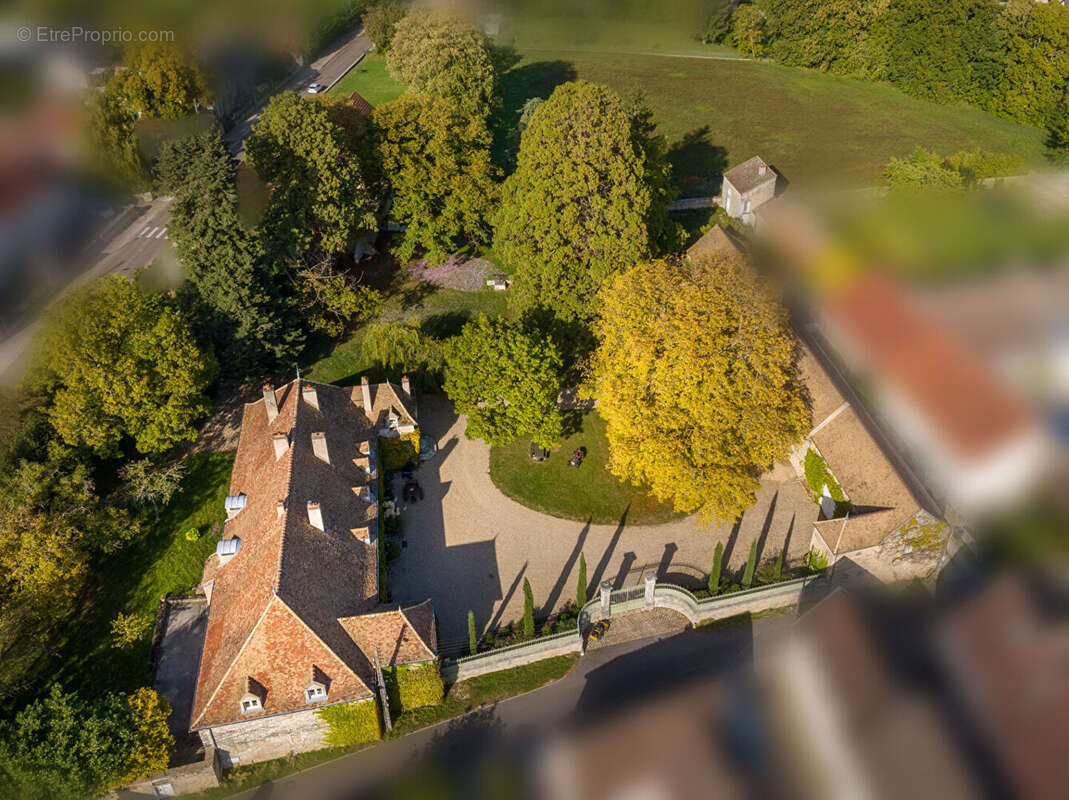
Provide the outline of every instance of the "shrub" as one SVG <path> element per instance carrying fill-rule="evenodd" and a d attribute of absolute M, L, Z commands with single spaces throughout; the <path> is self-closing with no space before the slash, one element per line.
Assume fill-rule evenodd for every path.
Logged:
<path fill-rule="evenodd" d="M 534 607 L 532 590 L 529 581 L 525 578 L 523 583 L 524 601 L 523 634 L 525 638 L 529 639 L 534 637 L 535 628 L 534 625 Z"/>
<path fill-rule="evenodd" d="M 195 528 L 190 528 L 184 535 L 185 540 L 191 542 L 195 542 L 199 540 L 200 536 L 199 530 Z"/>
<path fill-rule="evenodd" d="M 585 560 L 585 554 L 581 552 L 580 556 L 579 569 L 577 583 L 577 595 L 576 600 L 577 606 L 581 608 L 587 601 L 588 588 L 587 583 L 587 568 Z"/>
<path fill-rule="evenodd" d="M 419 430 L 404 434 L 397 438 L 379 438 L 379 451 L 383 470 L 394 470 L 401 469 L 407 466 L 418 464 Z"/>
<path fill-rule="evenodd" d="M 845 495 L 840 485 L 830 471 L 824 459 L 811 447 L 807 452 L 804 461 L 804 470 L 807 482 L 813 493 L 818 499 L 822 496 L 824 485 L 828 487 L 829 494 L 836 503 L 842 503 L 846 501 Z"/>
<path fill-rule="evenodd" d="M 771 584 L 779 582 L 782 578 L 782 554 L 774 560 L 762 564 L 757 571 L 757 580 L 758 584 Z"/>
<path fill-rule="evenodd" d="M 329 727 L 325 738 L 329 746 L 350 746 L 381 738 L 381 728 L 377 704 L 374 699 L 358 701 L 328 706 L 318 709 L 315 714 Z"/>
<path fill-rule="evenodd" d="M 437 662 L 427 662 L 422 664 L 401 665 L 391 670 L 396 688 L 398 703 L 403 712 L 422 707 L 441 704 L 444 693 L 444 687 Z"/>
<path fill-rule="evenodd" d="M 111 622 L 111 643 L 114 648 L 125 648 L 141 640 L 148 631 L 152 621 L 147 616 L 121 613 Z"/>
<path fill-rule="evenodd" d="M 827 555 L 821 551 L 813 548 L 806 554 L 805 561 L 805 566 L 808 571 L 814 574 L 820 573 L 826 570 L 828 566 L 828 562 Z"/>
<path fill-rule="evenodd" d="M 386 543 L 386 557 L 387 561 L 391 561 L 401 556 L 402 550 L 400 545 L 395 541 L 391 540 Z"/>

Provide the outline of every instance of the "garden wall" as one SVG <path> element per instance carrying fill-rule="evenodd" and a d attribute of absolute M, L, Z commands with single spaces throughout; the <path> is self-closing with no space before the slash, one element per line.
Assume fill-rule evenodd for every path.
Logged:
<path fill-rule="evenodd" d="M 441 669 L 443 679 L 450 683 L 497 671 L 525 665 L 553 657 L 582 652 L 583 645 L 582 638 L 577 630 L 539 638 L 526 642 L 455 660 L 444 661 Z"/>

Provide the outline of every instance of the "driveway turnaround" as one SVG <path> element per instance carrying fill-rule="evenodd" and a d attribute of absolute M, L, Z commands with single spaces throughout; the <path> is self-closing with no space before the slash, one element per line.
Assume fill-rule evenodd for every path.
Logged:
<path fill-rule="evenodd" d="M 537 616 L 545 616 L 575 600 L 580 552 L 585 554 L 590 597 L 601 581 L 610 580 L 615 588 L 640 584 L 644 570 L 655 569 L 660 580 L 696 587 L 705 586 L 716 542 L 724 542 L 725 570 L 742 571 L 752 542 L 758 541 L 759 562 L 773 559 L 785 552 L 787 559 L 800 558 L 808 549 L 811 527 L 818 513 L 809 491 L 786 465 L 780 465 L 762 481 L 755 505 L 733 524 L 705 524 L 694 516 L 654 526 L 632 526 L 623 518 L 617 525 L 593 525 L 552 517 L 522 506 L 499 492 L 489 476 L 489 446 L 464 438 L 465 420 L 454 413 L 448 400 L 441 396 L 421 397 L 420 417 L 423 433 L 435 437 L 440 452 L 415 473 L 426 495 L 422 501 L 408 505 L 402 516 L 407 544 L 400 557 L 390 563 L 388 580 L 393 602 L 417 601 L 430 596 L 438 616 L 443 654 L 456 655 L 467 646 L 467 611 L 473 611 L 479 632 L 523 618 L 523 579 L 530 580 Z"/>

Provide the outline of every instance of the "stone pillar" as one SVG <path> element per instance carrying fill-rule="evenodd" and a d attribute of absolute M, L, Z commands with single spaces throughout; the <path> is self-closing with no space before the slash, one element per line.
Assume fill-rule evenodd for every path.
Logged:
<path fill-rule="evenodd" d="M 600 587 L 601 611 L 602 619 L 610 617 L 611 613 L 610 597 L 612 589 L 612 581 L 606 580 L 601 582 Z"/>
<path fill-rule="evenodd" d="M 644 592 L 645 606 L 648 609 L 654 607 L 654 598 L 656 579 L 656 571 L 649 570 L 644 573 L 645 593 Z"/>

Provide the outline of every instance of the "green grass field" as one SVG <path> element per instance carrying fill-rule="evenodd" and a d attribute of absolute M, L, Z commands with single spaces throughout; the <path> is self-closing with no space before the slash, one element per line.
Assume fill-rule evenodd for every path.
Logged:
<path fill-rule="evenodd" d="M 373 52 L 368 54 L 336 84 L 330 89 L 330 94 L 346 96 L 355 91 L 360 93 L 373 107 L 394 100 L 404 92 L 404 85 L 394 80 L 387 71 L 384 57 Z"/>
<path fill-rule="evenodd" d="M 457 334 L 464 323 L 481 313 L 493 316 L 507 313 L 506 293 L 490 291 L 470 292 L 442 289 L 407 278 L 387 291 L 382 316 L 375 321 L 417 320 L 425 331 L 436 338 L 443 338 Z M 362 345 L 365 327 L 361 327 L 344 340 L 328 344 L 323 350 L 306 354 L 307 363 L 302 367 L 302 374 L 319 382 L 349 385 L 357 383 L 361 375 L 367 374 L 371 380 L 380 380 L 385 377 L 398 378 L 380 374 L 364 358 Z"/>
<path fill-rule="evenodd" d="M 763 62 L 585 52 L 520 49 L 521 60 L 501 77 L 505 114 L 503 127 L 514 126 L 525 99 L 535 96 L 548 97 L 555 85 L 578 77 L 606 84 L 625 95 L 635 88 L 641 88 L 669 145 L 677 183 L 691 176 L 708 180 L 689 194 L 717 188 L 722 171 L 759 153 L 791 183 L 811 185 L 830 183 L 872 184 L 891 157 L 905 155 L 917 144 L 945 153 L 978 146 L 985 150 L 1018 154 L 1030 165 L 1044 162 L 1044 132 L 967 107 L 943 106 L 910 97 L 889 86 Z"/>
<path fill-rule="evenodd" d="M 496 486 L 505 494 L 523 505 L 554 516 L 599 524 L 618 524 L 626 511 L 628 524 L 654 524 L 668 521 L 679 516 L 670 506 L 660 503 L 640 489 L 620 481 L 607 470 L 608 448 L 604 422 L 595 411 L 582 416 L 580 431 L 567 438 L 543 463 L 532 462 L 529 457 L 529 440 L 524 439 L 491 450 L 490 475 Z M 579 468 L 570 467 L 567 463 L 572 453 L 581 446 L 586 448 L 588 454 Z"/>
<path fill-rule="evenodd" d="M 150 513 L 145 533 L 114 554 L 103 556 L 100 564 L 94 565 L 90 592 L 79 615 L 70 622 L 67 638 L 57 649 L 57 665 L 49 677 L 63 684 L 66 689 L 85 689 L 88 696 L 98 697 L 109 691 L 131 691 L 144 684 L 149 653 L 152 623 L 161 597 L 188 593 L 200 580 L 205 559 L 214 551 L 217 539 L 211 532 L 214 525 L 225 520 L 224 502 L 229 482 L 234 453 L 215 453 L 190 455 L 180 491 L 162 511 L 157 523 Z M 120 612 L 149 618 L 150 629 L 139 642 L 120 650 L 111 646 L 110 624 Z M 201 534 L 196 541 L 187 541 L 184 534 L 193 528 Z"/>

